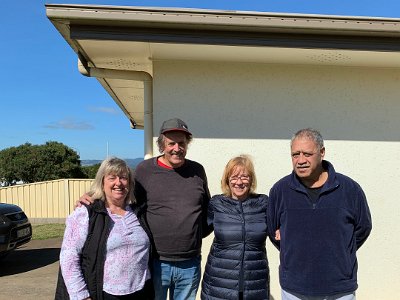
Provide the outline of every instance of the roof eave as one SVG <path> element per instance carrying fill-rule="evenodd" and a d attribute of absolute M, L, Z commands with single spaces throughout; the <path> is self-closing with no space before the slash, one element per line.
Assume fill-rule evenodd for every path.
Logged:
<path fill-rule="evenodd" d="M 302 34 L 308 33 L 313 34 L 339 35 L 383 36 L 387 37 L 400 36 L 400 19 L 390 18 L 362 17 L 315 15 L 288 14 L 215 10 L 189 9 L 135 7 L 113 6 L 46 4 L 46 14 L 50 20 L 67 24 L 76 24 L 83 25 L 90 24 L 96 26 L 110 26 L 154 28 L 158 27 L 174 29 L 194 29 L 243 32 L 276 32 Z"/>

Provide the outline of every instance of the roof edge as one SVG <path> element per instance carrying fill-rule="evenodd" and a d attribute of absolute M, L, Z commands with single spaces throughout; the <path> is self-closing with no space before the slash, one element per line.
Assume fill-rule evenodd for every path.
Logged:
<path fill-rule="evenodd" d="M 299 31 L 317 30 L 325 33 L 342 31 L 347 32 L 359 32 L 365 35 L 400 35 L 400 19 L 392 18 L 346 16 L 302 14 L 275 13 L 244 11 L 213 10 L 203 9 L 123 6 L 87 5 L 46 4 L 46 13 L 49 19 L 65 23 L 96 22 L 104 25 L 110 22 L 117 22 L 126 26 L 133 26 L 137 24 L 154 27 L 158 24 L 164 24 L 181 28 L 197 25 L 210 28 L 233 30 L 248 30 L 267 31 L 272 28 L 276 29 Z"/>
<path fill-rule="evenodd" d="M 391 21 L 400 22 L 400 18 L 383 17 L 363 16 L 337 15 L 315 14 L 288 13 L 274 12 L 249 11 L 233 10 L 204 9 L 200 8 L 163 7 L 137 6 L 124 6 L 102 5 L 67 4 L 45 4 L 45 8 L 83 9 L 92 9 L 111 10 L 116 11 L 120 10 L 129 11 L 155 12 L 172 13 L 191 13 L 214 14 L 228 15 L 247 16 L 260 16 L 283 17 L 313 18 L 345 20 L 350 20 Z"/>

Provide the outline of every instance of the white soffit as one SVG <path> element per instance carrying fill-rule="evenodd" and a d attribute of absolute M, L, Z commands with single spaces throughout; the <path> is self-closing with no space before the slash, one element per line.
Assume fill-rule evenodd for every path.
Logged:
<path fill-rule="evenodd" d="M 152 74 L 152 61 L 163 60 L 185 60 L 204 61 L 227 62 L 242 62 L 249 63 L 317 65 L 348 66 L 369 67 L 400 68 L 400 52 L 394 52 L 360 51 L 352 50 L 322 49 L 304 49 L 265 47 L 227 46 L 153 43 L 122 41 L 107 41 L 85 40 L 86 41 L 78 41 L 96 67 L 123 70 L 134 70 L 145 71 Z"/>
<path fill-rule="evenodd" d="M 124 108 L 129 115 L 135 115 L 135 118 L 132 119 L 140 123 L 142 123 L 138 121 L 138 115 L 143 115 L 144 111 L 143 102 L 144 101 L 143 96 L 143 89 L 144 87 L 143 82 L 129 80 L 113 79 L 107 79 L 107 83 L 111 86 L 114 93 L 120 99 L 124 99 L 123 104 Z M 141 117 L 139 121 L 143 121 L 143 117 Z"/>
<path fill-rule="evenodd" d="M 400 68 L 400 19 L 335 16 L 279 14 L 255 12 L 218 11 L 190 9 L 158 8 L 47 4 L 47 15 L 57 29 L 72 48 L 92 66 L 106 69 L 144 71 L 153 75 L 153 61 L 170 60 L 252 63 L 355 67 Z M 144 121 L 143 83 L 129 80 L 97 78 L 103 86 L 128 117 L 138 128 L 143 128 Z"/>
<path fill-rule="evenodd" d="M 116 41 L 80 40 L 79 43 L 94 66 L 101 68 L 122 70 L 145 71 L 153 75 L 152 61 L 173 60 L 253 63 L 278 64 L 342 66 L 392 68 L 400 68 L 400 53 L 394 52 L 361 51 L 349 50 L 315 49 L 304 49 L 261 47 L 229 46 L 173 44 L 152 43 L 125 41 Z M 135 123 L 138 129 L 144 127 L 144 113 L 143 82 L 106 78 L 101 81 L 103 85 L 129 119 Z"/>

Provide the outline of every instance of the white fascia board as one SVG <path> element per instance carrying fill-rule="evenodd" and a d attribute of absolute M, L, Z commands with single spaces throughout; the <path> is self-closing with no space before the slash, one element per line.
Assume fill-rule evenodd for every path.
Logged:
<path fill-rule="evenodd" d="M 45 9 L 49 19 L 64 20 L 70 22 L 89 23 L 99 25 L 111 22 L 115 24 L 122 23 L 126 26 L 146 25 L 151 27 L 158 23 L 178 28 L 187 28 L 195 25 L 205 27 L 209 29 L 223 30 L 246 31 L 250 29 L 254 31 L 282 31 L 305 32 L 309 31 L 313 33 L 317 31 L 328 34 L 342 32 L 344 35 L 347 31 L 353 33 L 358 32 L 363 35 L 400 35 L 400 19 L 394 18 L 363 17 L 298 14 L 289 14 L 254 12 L 194 9 L 149 8 L 143 7 L 109 6 L 81 5 L 60 5 L 48 4 Z"/>

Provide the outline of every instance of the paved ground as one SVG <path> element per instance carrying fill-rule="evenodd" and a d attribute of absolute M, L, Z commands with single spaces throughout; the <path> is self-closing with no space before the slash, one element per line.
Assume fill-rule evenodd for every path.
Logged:
<path fill-rule="evenodd" d="M 59 255 L 62 238 L 39 241 L 37 240 L 32 241 L 11 253 L 7 257 L 0 261 L 0 300 L 16 299 L 21 300 L 41 300 L 54 299 L 55 290 L 59 265 Z M 209 250 L 209 240 L 206 244 Z M 203 271 L 205 260 L 203 257 Z M 271 296 L 271 300 L 278 299 Z M 196 299 L 199 299 L 199 292 Z"/>
<path fill-rule="evenodd" d="M 37 240 L 32 241 L 11 253 L 0 262 L 0 299 L 14 299 L 25 300 L 54 299 L 54 295 L 58 271 L 59 255 L 62 238 L 39 241 Z"/>

